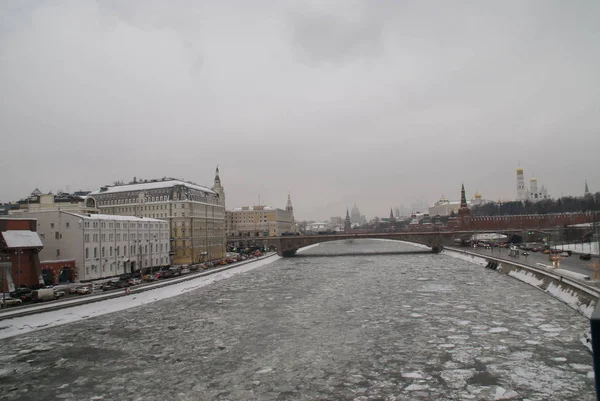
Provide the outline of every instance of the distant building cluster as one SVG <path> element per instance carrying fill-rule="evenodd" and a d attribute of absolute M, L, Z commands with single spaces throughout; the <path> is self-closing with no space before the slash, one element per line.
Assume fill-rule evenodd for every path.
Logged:
<path fill-rule="evenodd" d="M 127 184 L 119 182 L 92 192 L 58 193 L 44 193 L 37 188 L 26 198 L 3 206 L 0 211 L 7 215 L 4 219 L 15 223 L 6 227 L 19 227 L 18 220 L 35 222 L 33 229 L 21 230 L 39 238 L 43 246 L 38 249 L 41 266 L 53 266 L 54 272 L 40 272 L 39 280 L 50 274 L 71 280 L 89 280 L 116 276 L 129 273 L 151 271 L 165 266 L 194 264 L 224 259 L 226 249 L 226 227 L 225 194 L 217 167 L 213 185 L 210 189 L 188 181 L 171 178 L 140 180 L 135 179 Z M 10 251 L 5 242 L 1 242 L 0 247 L 3 252 Z M 37 284 L 37 276 L 32 282 L 20 284 Z M 58 277 L 43 280 L 54 282 Z M 68 269 L 70 274 L 61 274 Z"/>

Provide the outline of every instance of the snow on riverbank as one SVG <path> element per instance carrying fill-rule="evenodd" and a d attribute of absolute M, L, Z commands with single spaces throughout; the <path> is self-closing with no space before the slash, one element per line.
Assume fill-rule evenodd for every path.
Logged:
<path fill-rule="evenodd" d="M 127 296 L 115 298 L 48 312 L 2 320 L 0 324 L 0 339 L 6 338 L 30 332 L 58 326 L 85 319 L 144 305 L 186 293 L 206 286 L 220 280 L 226 279 L 238 274 L 246 272 L 279 260 L 279 256 L 274 255 L 269 257 L 206 276 Z"/>
<path fill-rule="evenodd" d="M 581 302 L 579 294 L 575 291 L 557 284 L 552 280 L 545 288 L 543 287 L 545 280 L 539 278 L 537 274 L 524 269 L 521 270 L 512 270 L 508 272 L 508 275 L 518 280 L 528 284 L 538 289 L 547 293 L 553 297 L 563 302 L 575 310 L 581 313 L 589 319 L 595 307 L 595 302 L 588 304 Z M 485 258 L 462 253 L 461 252 L 444 249 L 443 253 L 455 258 L 467 261 L 485 267 L 488 263 Z"/>
<path fill-rule="evenodd" d="M 443 249 L 442 254 L 450 256 L 454 258 L 459 259 L 485 267 L 488 263 L 485 258 L 463 253 L 458 251 L 454 251 L 446 248 Z"/>

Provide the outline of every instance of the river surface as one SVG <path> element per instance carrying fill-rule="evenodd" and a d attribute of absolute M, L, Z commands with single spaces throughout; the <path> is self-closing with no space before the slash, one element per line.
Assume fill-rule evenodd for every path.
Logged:
<path fill-rule="evenodd" d="M 387 241 L 365 240 L 323 244 L 289 259 L 284 259 L 186 294 L 139 307 L 0 341 L 0 399 L 5 400 L 378 400 L 595 400 L 591 355 L 578 340 L 589 324 L 586 318 L 542 292 L 503 274 L 443 254 L 371 255 L 320 257 L 316 255 L 364 252 L 415 250 L 413 246 Z"/>

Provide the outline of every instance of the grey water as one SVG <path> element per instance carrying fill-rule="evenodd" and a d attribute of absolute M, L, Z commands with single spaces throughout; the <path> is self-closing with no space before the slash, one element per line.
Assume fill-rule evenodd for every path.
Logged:
<path fill-rule="evenodd" d="M 312 256 L 284 259 L 179 296 L 119 312 L 0 341 L 0 400 L 435 400 L 595 400 L 591 355 L 578 340 L 589 324 L 587 319 L 562 303 L 528 285 L 489 269 L 442 254 L 400 254 L 364 255 L 360 253 L 415 251 L 413 246 L 390 241 L 329 242 L 305 251 Z M 356 255 L 325 257 L 319 255 L 356 253 Z"/>

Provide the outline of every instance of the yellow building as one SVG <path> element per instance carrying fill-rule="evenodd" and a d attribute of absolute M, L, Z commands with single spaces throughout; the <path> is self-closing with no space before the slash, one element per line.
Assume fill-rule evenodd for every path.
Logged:
<path fill-rule="evenodd" d="M 264 206 L 257 206 L 249 207 L 247 206 L 227 211 L 227 236 L 232 238 L 247 237 L 260 237 L 279 236 L 285 233 L 290 233 L 294 232 L 294 223 L 293 212 L 290 210 L 286 210 Z"/>

